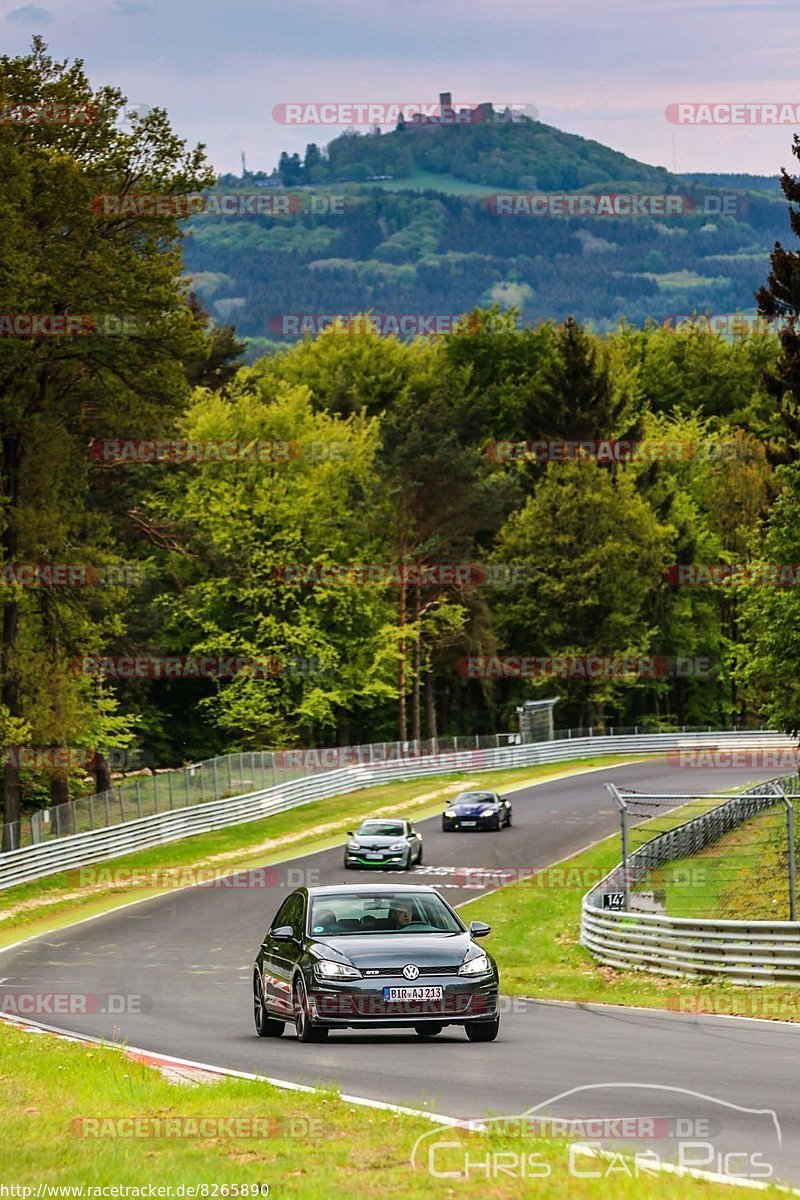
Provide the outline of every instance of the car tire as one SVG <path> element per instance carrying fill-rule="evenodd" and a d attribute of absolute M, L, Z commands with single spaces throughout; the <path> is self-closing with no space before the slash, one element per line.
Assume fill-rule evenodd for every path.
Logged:
<path fill-rule="evenodd" d="M 327 1040 L 329 1029 L 314 1026 L 308 1013 L 305 985 L 301 979 L 297 979 L 294 984 L 293 991 L 295 1022 L 295 1028 L 298 1041 L 302 1043 L 319 1043 Z"/>
<path fill-rule="evenodd" d="M 465 1026 L 467 1036 L 470 1041 L 475 1042 L 490 1042 L 495 1040 L 499 1032 L 500 1020 L 499 1016 L 491 1021 L 483 1021 L 470 1023 Z"/>
<path fill-rule="evenodd" d="M 499 831 L 501 827 L 499 815 L 495 820 L 493 824 L 489 828 L 493 831 Z"/>
<path fill-rule="evenodd" d="M 405 871 L 410 871 L 412 864 L 412 856 L 410 848 L 409 849 L 405 859 L 402 865 L 402 869 Z"/>
<path fill-rule="evenodd" d="M 432 1025 L 418 1025 L 414 1027 L 416 1034 L 422 1038 L 428 1038 L 438 1036 L 443 1030 L 444 1026 L 442 1025 L 430 1024 Z"/>
<path fill-rule="evenodd" d="M 420 845 L 419 853 L 416 861 L 416 865 L 422 865 L 423 861 L 423 849 Z"/>
<path fill-rule="evenodd" d="M 345 856 L 343 861 L 343 865 L 345 869 L 353 869 L 353 865 L 348 861 L 347 856 Z"/>
<path fill-rule="evenodd" d="M 267 1013 L 263 1000 L 262 987 L 260 975 L 256 973 L 253 980 L 254 996 L 254 1015 L 256 1032 L 259 1037 L 281 1037 L 284 1031 L 284 1022 L 270 1018 Z"/>
<path fill-rule="evenodd" d="M 510 828 L 512 824 L 512 814 L 509 809 L 507 815 L 506 828 Z"/>

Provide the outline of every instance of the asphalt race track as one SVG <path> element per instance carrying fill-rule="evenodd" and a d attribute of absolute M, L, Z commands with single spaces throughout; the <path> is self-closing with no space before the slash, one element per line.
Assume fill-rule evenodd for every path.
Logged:
<path fill-rule="evenodd" d="M 741 1155 L 772 1164 L 779 1179 L 800 1185 L 800 1133 L 797 1116 L 796 1062 L 800 1053 L 800 1026 L 615 1008 L 507 1001 L 497 1042 L 470 1044 L 460 1028 L 448 1028 L 433 1042 L 422 1042 L 412 1031 L 334 1032 L 326 1044 L 300 1046 L 290 1030 L 280 1039 L 257 1039 L 251 1021 L 252 958 L 289 885 L 363 881 L 364 876 L 343 869 L 341 847 L 292 861 L 258 874 L 255 886 L 197 887 L 175 892 L 0 953 L 0 991 L 143 996 L 142 1011 L 41 1017 L 46 1024 L 121 1041 L 152 1051 L 307 1084 L 334 1083 L 346 1093 L 418 1107 L 463 1118 L 522 1113 L 544 1103 L 548 1115 L 665 1117 L 709 1122 L 703 1142 L 715 1151 L 698 1150 L 697 1165 L 723 1173 L 759 1174 Z M 485 868 L 488 888 L 498 883 L 492 872 L 543 868 L 617 829 L 616 809 L 604 786 L 608 782 L 650 791 L 722 792 L 768 776 L 769 772 L 671 768 L 659 759 L 548 782 L 513 794 L 514 826 L 498 833 L 441 834 L 439 818 L 419 823 L 425 839 L 423 866 L 410 875 L 375 873 L 380 881 L 416 879 L 443 887 L 452 904 L 481 894 L 474 887 L 457 894 L 468 868 Z M 668 1156 L 676 1133 L 668 1120 L 670 1132 L 635 1146 Z M 781 1132 L 769 1114 L 752 1110 L 775 1110 Z M 552 1098 L 590 1085 L 559 1102 Z"/>

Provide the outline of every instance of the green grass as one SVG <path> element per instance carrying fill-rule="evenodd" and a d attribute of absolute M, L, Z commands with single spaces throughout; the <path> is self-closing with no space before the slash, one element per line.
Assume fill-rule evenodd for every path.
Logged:
<path fill-rule="evenodd" d="M 348 829 L 365 816 L 390 813 L 420 819 L 441 812 L 446 798 L 465 788 L 489 787 L 498 789 L 551 779 L 611 764 L 637 760 L 631 757 L 599 756 L 562 764 L 551 764 L 502 770 L 428 777 L 359 791 L 315 802 L 253 822 L 187 838 L 94 865 L 82 879 L 80 870 L 65 871 L 0 892 L 0 948 L 22 937 L 47 932 L 71 922 L 168 889 L 153 878 L 140 881 L 142 874 L 213 869 L 221 874 L 274 863 L 343 843 Z M 108 883 L 108 872 L 137 873 L 139 879 Z M 90 879 L 100 880 L 93 887 Z"/>
<path fill-rule="evenodd" d="M 718 917 L 735 920 L 790 920 L 786 815 L 783 807 L 775 807 L 742 824 L 695 855 L 675 862 L 672 867 L 677 880 L 691 872 L 695 877 L 694 887 L 674 886 L 667 889 L 667 911 L 671 916 L 690 917 Z"/>
<path fill-rule="evenodd" d="M 4 1131 L 0 1149 L 0 1182 L 34 1189 L 39 1186 L 138 1187 L 153 1185 L 173 1189 L 217 1185 L 268 1185 L 275 1200 L 317 1200 L 358 1195 L 362 1200 L 395 1200 L 399 1197 L 488 1200 L 535 1195 L 603 1200 L 674 1200 L 687 1195 L 733 1199 L 750 1194 L 746 1190 L 662 1175 L 628 1178 L 618 1162 L 605 1180 L 576 1179 L 568 1172 L 568 1143 L 495 1132 L 487 1136 L 465 1130 L 443 1129 L 424 1141 L 417 1171 L 410 1166 L 416 1141 L 433 1130 L 428 1120 L 344 1103 L 331 1089 L 311 1095 L 281 1090 L 264 1083 L 231 1079 L 184 1088 L 166 1082 L 160 1073 L 108 1047 L 86 1047 L 0 1025 L 0 1119 Z M 475 1171 L 467 1179 L 435 1178 L 428 1170 L 427 1144 L 434 1139 L 461 1143 L 434 1160 L 439 1169 L 462 1168 L 465 1150 L 475 1163 L 488 1150 L 509 1152 L 518 1158 L 538 1153 L 551 1171 L 548 1179 L 511 1178 L 507 1173 L 488 1181 Z M 201 1136 L 151 1136 L 172 1117 L 172 1130 L 201 1130 Z M 268 1067 L 268 1045 L 254 1042 L 254 1070 Z M 581 1170 L 609 1171 L 609 1164 L 585 1159 L 577 1161 Z M 129 1136 L 132 1127 L 114 1123 L 138 1117 L 138 1131 L 150 1136 Z M 78 1136 L 89 1128 L 105 1136 Z M 85 1118 L 103 1121 L 90 1127 Z M 298 1059 L 307 1049 L 298 1045 Z"/>

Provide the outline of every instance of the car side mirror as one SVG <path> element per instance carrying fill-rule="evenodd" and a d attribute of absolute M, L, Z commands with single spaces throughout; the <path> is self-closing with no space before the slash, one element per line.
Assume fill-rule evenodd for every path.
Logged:
<path fill-rule="evenodd" d="M 291 942 L 295 940 L 292 927 L 287 925 L 279 927 L 271 931 L 270 935 L 274 941 Z"/>
<path fill-rule="evenodd" d="M 469 929 L 470 935 L 474 938 L 481 938 L 486 936 L 491 933 L 491 926 L 482 921 L 471 921 Z"/>
<path fill-rule="evenodd" d="M 355 838 L 355 834 L 354 831 L 347 831 L 347 836 L 351 838 Z"/>

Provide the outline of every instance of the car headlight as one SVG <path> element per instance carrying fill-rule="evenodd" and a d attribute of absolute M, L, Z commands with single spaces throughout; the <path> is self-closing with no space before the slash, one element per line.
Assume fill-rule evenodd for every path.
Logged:
<path fill-rule="evenodd" d="M 445 810 L 444 815 L 449 818 L 453 818 L 458 815 L 455 809 L 451 808 Z"/>
<path fill-rule="evenodd" d="M 354 851 L 360 849 L 360 844 L 356 841 L 352 841 L 347 844 L 347 848 Z"/>
<path fill-rule="evenodd" d="M 338 979 L 361 978 L 361 973 L 358 969 L 351 965 L 327 960 L 318 960 L 315 964 L 317 973 L 323 978 Z"/>
<path fill-rule="evenodd" d="M 397 842 L 393 843 L 389 846 L 389 850 L 394 851 L 401 850 L 405 848 L 405 844 L 402 840 Z"/>
<path fill-rule="evenodd" d="M 481 811 L 480 815 L 485 816 L 494 815 L 496 811 L 493 807 L 484 807 Z"/>
<path fill-rule="evenodd" d="M 484 952 L 481 953 L 463 963 L 459 970 L 459 975 L 474 976 L 489 973 L 491 968 L 487 954 Z"/>

